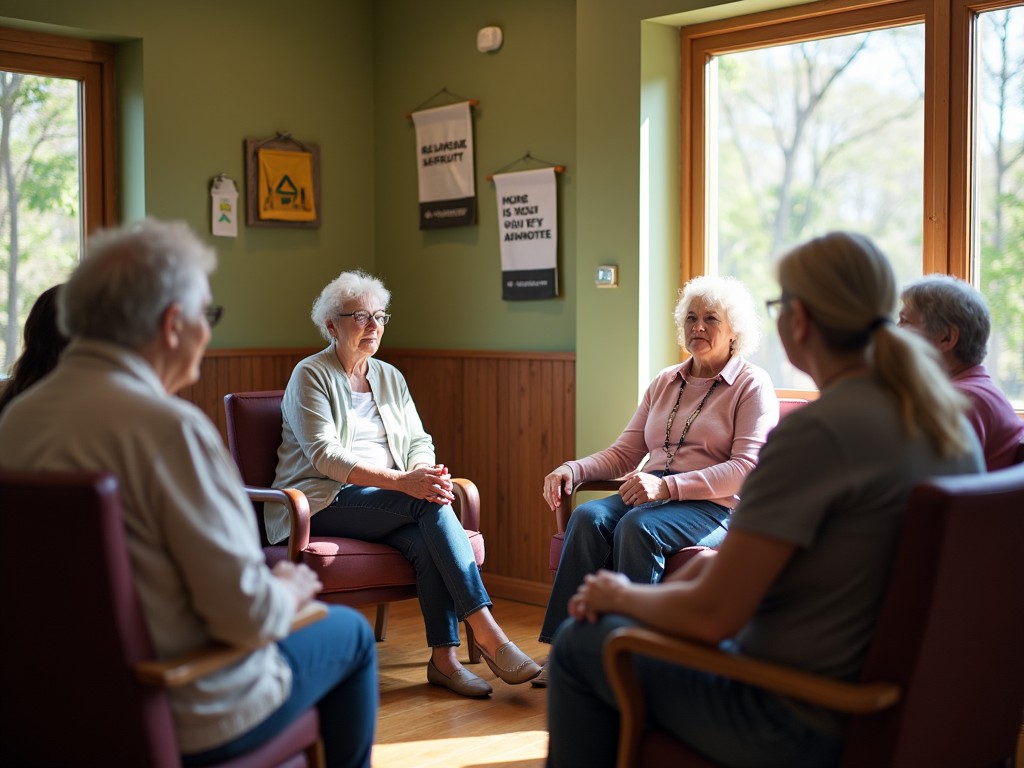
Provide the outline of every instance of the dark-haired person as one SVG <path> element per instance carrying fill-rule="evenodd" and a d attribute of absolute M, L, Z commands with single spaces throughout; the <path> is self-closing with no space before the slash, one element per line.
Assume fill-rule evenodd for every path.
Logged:
<path fill-rule="evenodd" d="M 894 274 L 886 257 L 864 236 L 833 232 L 793 249 L 777 265 L 782 297 L 772 302 L 782 343 L 793 366 L 809 374 L 822 392 L 819 399 L 790 414 L 773 430 L 743 488 L 727 534 L 717 551 L 705 551 L 658 585 L 640 585 L 607 570 L 588 577 L 570 604 L 570 617 L 557 633 L 549 661 L 549 767 L 615 765 L 619 714 L 602 665 L 603 640 L 616 628 L 641 624 L 681 637 L 726 645 L 753 657 L 840 680 L 855 681 L 863 664 L 885 593 L 911 489 L 928 476 L 983 472 L 981 447 L 963 415 L 966 400 L 948 383 L 929 344 L 889 321 L 898 297 Z M 833 768 L 839 762 L 846 722 L 844 716 L 736 681 L 643 657 L 634 662 L 646 697 L 649 719 L 717 764 L 731 768 Z"/>
<path fill-rule="evenodd" d="M 1003 393 L 994 383 L 984 365 L 991 325 L 991 317 L 983 295 L 967 282 L 945 275 L 933 273 L 903 288 L 898 325 L 918 331 L 937 349 L 954 387 L 968 397 L 972 405 L 966 414 L 982 445 L 988 470 L 993 471 L 1010 466 L 1024 437 L 1024 425 Z"/>
<path fill-rule="evenodd" d="M 68 342 L 57 326 L 56 300 L 60 284 L 49 288 L 39 295 L 29 313 L 24 326 L 24 345 L 22 353 L 12 369 L 10 378 L 4 383 L 0 392 L 0 414 L 4 410 L 10 401 L 53 370 Z"/>

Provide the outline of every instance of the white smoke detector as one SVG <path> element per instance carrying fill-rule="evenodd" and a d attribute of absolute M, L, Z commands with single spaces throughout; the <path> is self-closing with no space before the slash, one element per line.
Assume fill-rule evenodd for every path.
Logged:
<path fill-rule="evenodd" d="M 479 52 L 483 53 L 495 51 L 501 48 L 503 41 L 503 34 L 501 28 L 494 26 L 481 28 L 478 32 L 477 39 L 477 48 Z"/>

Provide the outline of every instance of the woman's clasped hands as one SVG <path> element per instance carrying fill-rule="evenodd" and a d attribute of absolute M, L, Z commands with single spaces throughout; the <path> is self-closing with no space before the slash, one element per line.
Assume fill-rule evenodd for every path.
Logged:
<path fill-rule="evenodd" d="M 631 506 L 635 506 L 654 500 L 665 500 L 670 498 L 668 487 L 663 478 L 651 474 L 640 472 L 632 472 L 626 476 L 619 490 L 624 503 Z"/>
<path fill-rule="evenodd" d="M 400 490 L 412 497 L 444 505 L 450 504 L 454 499 L 453 485 L 450 472 L 445 465 L 424 465 L 420 464 L 404 474 L 399 482 Z"/>

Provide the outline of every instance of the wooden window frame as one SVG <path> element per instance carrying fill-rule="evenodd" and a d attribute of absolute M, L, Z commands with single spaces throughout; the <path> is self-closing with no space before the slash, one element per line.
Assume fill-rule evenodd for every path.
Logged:
<path fill-rule="evenodd" d="M 938 272 L 972 280 L 971 244 L 972 132 L 974 46 L 978 13 L 1018 6 L 1021 0 L 830 0 L 680 28 L 681 56 L 681 284 L 708 271 L 709 183 L 705 130 L 708 107 L 708 62 L 713 56 L 767 46 L 923 22 L 925 33 L 925 76 L 923 274 Z M 777 390 L 779 396 L 817 398 L 817 390 Z"/>
<path fill-rule="evenodd" d="M 708 109 L 707 64 L 714 56 L 773 45 L 802 42 L 818 38 L 918 23 L 925 24 L 925 96 L 923 272 L 948 271 L 949 152 L 950 148 L 948 107 L 950 19 L 949 3 L 938 0 L 888 0 L 878 1 L 827 0 L 827 1 L 681 28 L 681 171 L 681 283 L 706 272 L 708 261 L 709 209 L 707 205 L 709 182 L 705 128 Z"/>
<path fill-rule="evenodd" d="M 972 279 L 971 238 L 973 155 L 973 108 L 975 75 L 975 46 L 978 15 L 983 12 L 1005 9 L 1021 5 L 1020 0 L 952 0 L 950 70 L 962 76 L 951 78 L 950 97 L 950 187 L 949 266 L 948 273 L 964 279 Z"/>
<path fill-rule="evenodd" d="M 110 43 L 0 27 L 0 69 L 42 76 L 72 79 L 82 82 L 79 121 L 83 134 L 81 150 L 83 154 L 81 190 L 82 224 L 84 237 L 99 228 L 117 224 L 114 100 L 114 72 L 115 46 Z"/>

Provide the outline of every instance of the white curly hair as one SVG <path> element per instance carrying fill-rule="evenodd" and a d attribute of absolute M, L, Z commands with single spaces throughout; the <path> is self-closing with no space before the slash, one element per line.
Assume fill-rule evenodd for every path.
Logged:
<path fill-rule="evenodd" d="M 760 322 L 753 297 L 747 286 L 740 280 L 727 276 L 698 276 L 688 281 L 680 292 L 680 297 L 675 307 L 674 316 L 677 329 L 677 342 L 687 352 L 683 327 L 687 312 L 694 299 L 700 299 L 719 308 L 725 315 L 733 333 L 732 353 L 741 356 L 757 351 L 762 336 Z"/>
<path fill-rule="evenodd" d="M 326 341 L 332 341 L 331 336 L 326 326 L 327 320 L 335 317 L 342 312 L 347 302 L 363 296 L 370 296 L 378 300 L 384 310 L 388 308 L 391 295 L 381 280 L 360 269 L 343 272 L 323 289 L 313 305 L 310 317 Z"/>

